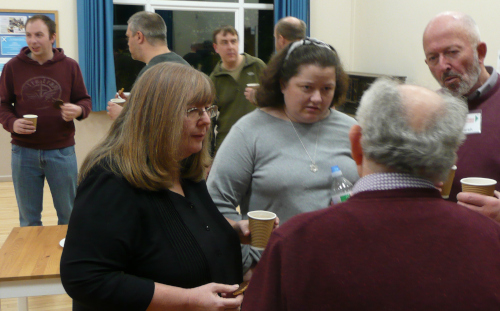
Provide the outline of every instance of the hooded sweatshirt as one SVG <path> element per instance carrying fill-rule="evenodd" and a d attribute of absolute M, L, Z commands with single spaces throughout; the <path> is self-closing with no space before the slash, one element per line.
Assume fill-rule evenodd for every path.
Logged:
<path fill-rule="evenodd" d="M 65 103 L 72 103 L 82 108 L 82 114 L 77 120 L 85 119 L 91 111 L 91 99 L 87 92 L 79 66 L 76 61 L 66 56 L 61 48 L 53 49 L 54 57 L 41 65 L 27 55 L 31 52 L 28 47 L 24 47 L 18 55 L 5 64 L 0 79 L 0 122 L 7 131 L 11 132 L 12 144 L 35 149 L 56 149 L 68 147 L 74 145 L 75 126 L 73 121 L 67 122 L 63 120 L 60 109 L 54 106 L 55 99 L 60 99 Z M 33 134 L 18 134 L 13 131 L 13 123 L 26 114 L 34 114 L 38 116 L 36 130 Z"/>

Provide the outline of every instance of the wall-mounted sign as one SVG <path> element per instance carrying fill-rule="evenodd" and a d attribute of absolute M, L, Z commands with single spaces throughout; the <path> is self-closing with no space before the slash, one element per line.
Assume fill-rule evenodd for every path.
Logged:
<path fill-rule="evenodd" d="M 0 58 L 11 58 L 18 54 L 22 47 L 26 46 L 25 32 L 26 22 L 31 15 L 42 14 L 47 16 L 56 22 L 56 33 L 58 33 L 58 15 L 57 11 L 33 10 L 32 11 L 26 10 L 14 10 L 0 9 Z M 53 47 L 58 47 L 60 43 L 57 36 Z M 6 59 L 2 59 L 0 63 L 4 63 Z"/>

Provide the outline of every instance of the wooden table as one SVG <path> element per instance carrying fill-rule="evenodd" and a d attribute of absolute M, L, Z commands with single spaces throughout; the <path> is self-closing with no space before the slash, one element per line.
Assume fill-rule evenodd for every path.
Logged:
<path fill-rule="evenodd" d="M 64 294 L 65 292 L 60 279 L 60 261 L 62 253 L 62 248 L 59 244 L 60 240 L 66 237 L 67 229 L 67 225 L 53 226 L 17 227 L 12 230 L 7 239 L 0 250 L 0 299 L 9 298 L 18 298 L 18 310 L 28 310 L 28 302 L 27 297 L 34 296 Z"/>

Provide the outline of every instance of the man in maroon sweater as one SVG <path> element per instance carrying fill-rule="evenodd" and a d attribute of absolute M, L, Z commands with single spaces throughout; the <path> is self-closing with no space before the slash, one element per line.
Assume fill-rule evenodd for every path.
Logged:
<path fill-rule="evenodd" d="M 464 131 L 467 136 L 466 140 L 458 151 L 457 170 L 450 194 L 450 200 L 457 202 L 457 194 L 461 189 L 460 179 L 467 177 L 485 177 L 497 180 L 496 190 L 500 190 L 500 148 L 500 124 L 498 120 L 500 116 L 500 82 L 499 75 L 493 67 L 486 67 L 484 61 L 487 50 L 486 44 L 480 40 L 478 27 L 471 17 L 462 13 L 454 12 L 444 12 L 433 18 L 426 27 L 423 37 L 423 46 L 426 57 L 425 61 L 434 77 L 444 89 L 450 90 L 454 95 L 466 97 L 468 103 L 469 113 Z"/>
<path fill-rule="evenodd" d="M 28 46 L 23 48 L 18 55 L 5 64 L 0 79 L 0 122 L 6 130 L 12 134 L 12 176 L 19 210 L 21 226 L 29 226 L 42 225 L 41 218 L 44 181 L 46 177 L 51 190 L 53 201 L 58 217 L 58 224 L 67 224 L 73 205 L 76 189 L 77 167 L 74 136 L 75 132 L 74 119 L 80 120 L 87 117 L 91 110 L 91 99 L 87 92 L 78 64 L 73 60 L 65 56 L 63 50 L 52 48 L 55 38 L 55 23 L 49 18 L 43 15 L 34 15 L 26 22 L 26 41 Z M 36 128 L 33 122 L 22 119 L 25 114 L 38 115 Z"/>
<path fill-rule="evenodd" d="M 243 310 L 350 310 L 450 310 L 500 310 L 500 226 L 490 219 L 455 203 L 443 200 L 433 184 L 444 179 L 456 158 L 456 151 L 464 136 L 462 132 L 467 111 L 465 104 L 459 98 L 410 85 L 398 85 L 395 81 L 377 80 L 364 95 L 357 113 L 358 125 L 353 126 L 350 133 L 353 157 L 357 164 L 361 179 L 355 184 L 352 197 L 347 201 L 322 210 L 296 216 L 274 232 L 253 275 L 243 302 Z"/>

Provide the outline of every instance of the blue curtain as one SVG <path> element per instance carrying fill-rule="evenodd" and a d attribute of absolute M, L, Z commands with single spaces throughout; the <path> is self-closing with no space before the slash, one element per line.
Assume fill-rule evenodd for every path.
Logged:
<path fill-rule="evenodd" d="M 114 97 L 116 90 L 115 69 L 114 65 L 113 44 L 113 0 L 104 0 L 100 1 L 90 0 L 77 0 L 78 40 L 79 63 L 88 92 L 92 98 L 93 111 L 101 111 L 106 110 L 106 106 L 109 99 Z"/>
<path fill-rule="evenodd" d="M 310 0 L 274 0 L 274 11 L 275 25 L 278 20 L 284 17 L 288 16 L 292 16 L 298 18 L 302 20 L 306 23 L 307 27 L 307 36 L 311 35 L 310 34 Z"/>

